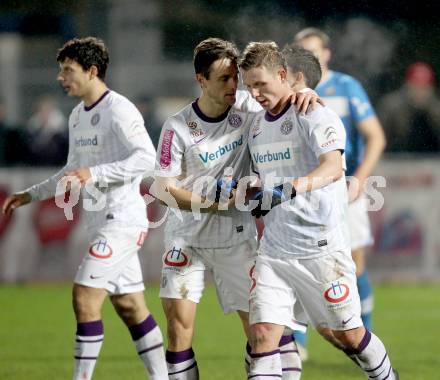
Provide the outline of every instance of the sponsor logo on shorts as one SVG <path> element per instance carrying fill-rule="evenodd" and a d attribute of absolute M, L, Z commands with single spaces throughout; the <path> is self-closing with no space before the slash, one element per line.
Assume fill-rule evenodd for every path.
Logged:
<path fill-rule="evenodd" d="M 349 323 L 354 317 L 354 315 L 351 315 L 348 319 L 342 320 L 342 324 L 345 325 Z"/>
<path fill-rule="evenodd" d="M 99 240 L 99 241 L 91 245 L 89 249 L 89 254 L 94 257 L 101 259 L 106 259 L 111 257 L 113 252 L 112 251 L 111 247 L 109 246 L 105 240 Z"/>
<path fill-rule="evenodd" d="M 324 296 L 327 301 L 334 304 L 339 303 L 345 301 L 348 297 L 350 293 L 350 289 L 349 289 L 348 285 L 344 284 L 339 281 L 336 281 L 331 283 L 330 287 L 324 292 Z"/>
<path fill-rule="evenodd" d="M 167 252 L 164 259 L 164 263 L 169 266 L 180 267 L 186 266 L 189 262 L 187 254 L 184 253 L 181 248 L 178 249 L 174 247 L 169 251 Z"/>

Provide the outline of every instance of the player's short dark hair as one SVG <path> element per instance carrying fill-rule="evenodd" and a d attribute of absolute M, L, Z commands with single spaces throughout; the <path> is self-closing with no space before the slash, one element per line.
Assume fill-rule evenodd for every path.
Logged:
<path fill-rule="evenodd" d="M 322 74 L 322 70 L 319 61 L 314 54 L 309 51 L 294 44 L 292 44 L 285 47 L 282 52 L 286 60 L 288 67 L 292 73 L 296 74 L 300 72 L 303 73 L 307 87 L 314 89 L 317 85 L 321 79 Z"/>
<path fill-rule="evenodd" d="M 207 79 L 209 79 L 211 64 L 217 60 L 226 58 L 231 60 L 232 62 L 237 63 L 239 52 L 235 44 L 231 42 L 218 38 L 209 38 L 202 41 L 195 47 L 194 52 L 193 60 L 195 72 L 197 74 L 202 74 Z"/>
<path fill-rule="evenodd" d="M 294 37 L 294 43 L 298 43 L 306 38 L 315 37 L 319 38 L 322 42 L 322 46 L 327 49 L 330 47 L 330 39 L 328 35 L 323 31 L 317 28 L 311 27 L 309 27 L 304 29 L 297 33 Z"/>
<path fill-rule="evenodd" d="M 98 70 L 98 77 L 102 80 L 104 80 L 109 61 L 109 54 L 107 48 L 102 40 L 94 37 L 86 37 L 84 38 L 75 38 L 66 42 L 58 52 L 57 57 L 57 62 L 63 63 L 67 58 L 76 61 L 84 70 L 88 70 L 94 65 Z"/>
<path fill-rule="evenodd" d="M 243 53 L 239 63 L 240 68 L 246 71 L 254 68 L 264 66 L 270 69 L 277 68 L 282 68 L 287 69 L 286 61 L 280 50 L 278 46 L 275 42 L 271 41 L 265 41 L 261 42 L 250 42 L 246 47 Z"/>

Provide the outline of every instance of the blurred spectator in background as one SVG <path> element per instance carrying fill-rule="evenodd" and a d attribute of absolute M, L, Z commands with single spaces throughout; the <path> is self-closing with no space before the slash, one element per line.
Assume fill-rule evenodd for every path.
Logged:
<path fill-rule="evenodd" d="M 29 164 L 41 166 L 58 166 L 64 164 L 67 156 L 68 148 L 68 135 L 67 120 L 53 98 L 46 95 L 37 100 L 35 107 L 35 111 L 27 123 L 27 137 L 27 160 Z"/>
<path fill-rule="evenodd" d="M 20 164 L 22 161 L 24 156 L 23 152 L 25 143 L 24 142 L 24 132 L 23 128 L 20 128 L 7 122 L 7 107 L 3 99 L 0 99 L 0 166 L 10 166 Z"/>
<path fill-rule="evenodd" d="M 385 130 L 388 142 L 387 150 L 394 152 L 398 151 L 417 152 L 440 152 L 440 99 L 435 92 L 435 75 L 433 69 L 426 63 L 418 62 L 409 66 L 406 73 L 405 82 L 401 88 L 385 96 L 378 106 L 378 112 L 384 125 Z"/>
<path fill-rule="evenodd" d="M 161 131 L 161 123 L 158 122 L 155 111 L 155 103 L 153 98 L 149 95 L 140 95 L 135 102 L 135 104 L 144 119 L 145 125 L 147 129 L 155 148 L 157 148 L 157 146 Z"/>

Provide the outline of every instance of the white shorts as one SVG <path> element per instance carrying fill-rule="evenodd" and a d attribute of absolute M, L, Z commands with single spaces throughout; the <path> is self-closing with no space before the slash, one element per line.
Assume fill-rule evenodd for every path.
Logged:
<path fill-rule="evenodd" d="M 88 287 L 105 289 L 111 294 L 124 294 L 140 292 L 144 290 L 143 277 L 138 255 L 138 251 L 142 245 L 146 235 L 146 231 L 138 227 L 123 228 L 112 226 L 105 226 L 93 234 L 89 244 L 88 251 L 78 269 L 74 282 Z"/>
<path fill-rule="evenodd" d="M 293 330 L 304 331 L 308 321 L 316 328 L 329 328 L 333 330 L 347 330 L 362 326 L 360 302 L 356 284 L 355 265 L 351 257 L 350 250 L 334 252 L 315 259 L 297 259 L 284 256 L 276 258 L 266 255 L 258 255 L 253 277 L 254 285 L 250 297 L 250 325 L 261 322 L 271 323 L 285 326 Z"/>
<path fill-rule="evenodd" d="M 199 304 L 204 288 L 204 273 L 207 268 L 212 272 L 218 298 L 224 313 L 228 313 L 239 310 L 249 312 L 249 294 L 251 283 L 250 271 L 255 262 L 256 252 L 256 241 L 246 241 L 235 246 L 226 248 L 204 248 L 188 247 L 176 242 L 166 244 L 166 250 L 163 256 L 163 261 L 160 298 L 187 299 Z"/>
<path fill-rule="evenodd" d="M 349 203 L 348 212 L 348 216 L 350 232 L 351 244 L 351 249 L 354 250 L 361 248 L 367 247 L 372 245 L 374 241 L 371 232 L 370 222 L 368 213 L 367 209 L 368 199 L 364 196 L 366 195 L 362 195 L 353 202 Z"/>

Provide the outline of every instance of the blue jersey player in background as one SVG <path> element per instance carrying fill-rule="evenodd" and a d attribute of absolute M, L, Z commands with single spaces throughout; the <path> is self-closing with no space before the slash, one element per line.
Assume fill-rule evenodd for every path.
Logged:
<path fill-rule="evenodd" d="M 384 132 L 367 95 L 361 84 L 354 78 L 346 74 L 330 70 L 328 66 L 331 56 L 329 45 L 330 41 L 328 36 L 320 30 L 315 28 L 305 28 L 294 37 L 294 43 L 314 53 L 319 60 L 322 68 L 322 78 L 315 90 L 329 108 L 335 111 L 342 120 L 346 130 L 347 140 L 345 149 L 347 169 L 346 175 L 352 179 L 348 182 L 349 200 L 349 215 L 352 256 L 356 266 L 357 284 L 361 301 L 362 317 L 365 328 L 372 329 L 371 317 L 373 306 L 373 295 L 372 288 L 366 267 L 364 254 L 367 247 L 372 245 L 373 241 L 367 209 L 367 202 L 363 190 L 366 179 L 370 176 L 378 161 L 385 147 L 386 142 Z M 298 344 L 305 348 L 306 340 L 305 334 L 294 334 Z M 307 350 L 302 350 L 304 355 L 306 360 Z"/>

